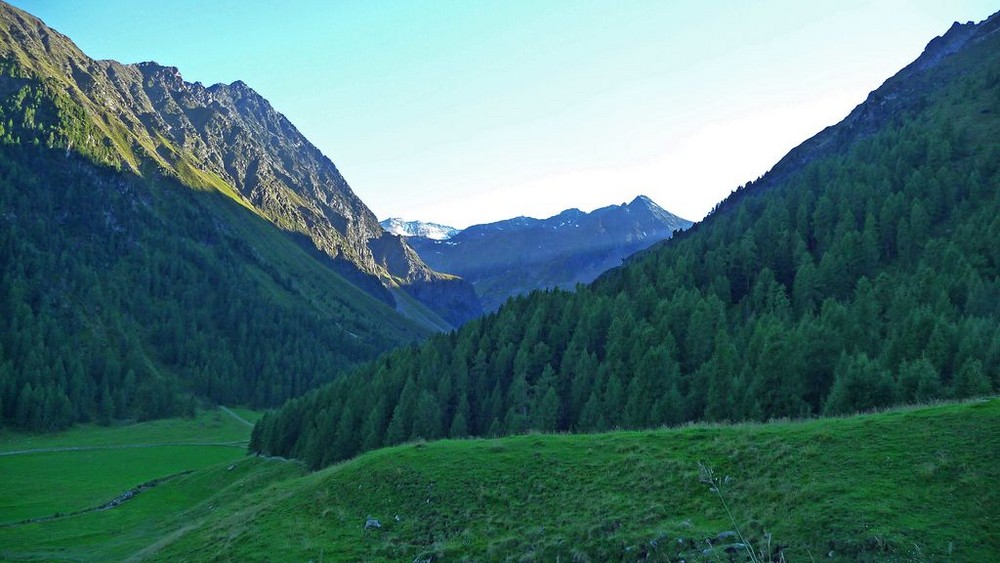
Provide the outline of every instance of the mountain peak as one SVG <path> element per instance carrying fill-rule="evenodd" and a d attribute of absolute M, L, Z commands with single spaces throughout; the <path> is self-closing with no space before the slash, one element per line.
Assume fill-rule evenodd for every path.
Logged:
<path fill-rule="evenodd" d="M 964 24 L 955 21 L 950 29 L 942 35 L 931 40 L 926 46 L 922 54 L 911 66 L 917 70 L 926 70 L 935 66 L 944 58 L 955 53 L 963 47 L 967 41 L 975 35 L 978 27 L 976 23 L 970 21 Z"/>
<path fill-rule="evenodd" d="M 647 196 L 643 195 L 638 195 L 626 206 L 631 208 L 638 207 L 649 207 L 659 209 L 661 209 L 652 199 Z"/>

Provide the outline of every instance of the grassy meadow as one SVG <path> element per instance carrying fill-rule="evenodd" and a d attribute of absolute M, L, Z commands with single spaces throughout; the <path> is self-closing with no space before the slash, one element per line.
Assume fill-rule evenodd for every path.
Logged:
<path fill-rule="evenodd" d="M 91 425 L 78 426 L 62 432 L 47 434 L 18 433 L 7 431 L 0 433 L 0 473 L 3 477 L 0 487 L 0 525 L 8 525 L 25 520 L 71 514 L 106 504 L 128 490 L 148 482 L 216 464 L 235 461 L 243 458 L 251 427 L 219 409 L 200 413 L 196 417 L 160 420 L 106 427 Z M 256 418 L 254 413 L 242 409 L 234 412 L 243 417 Z"/>
<path fill-rule="evenodd" d="M 843 418 L 741 425 L 699 425 L 670 429 L 582 435 L 525 435 L 500 439 L 448 440 L 382 449 L 312 474 L 297 462 L 244 456 L 241 449 L 232 448 L 233 457 L 166 481 L 117 508 L 35 523 L 0 527 L 0 559 L 72 561 L 141 560 L 166 561 L 602 561 L 749 560 L 736 531 L 760 552 L 782 553 L 791 561 L 986 561 L 1000 551 L 998 518 L 1000 465 L 1000 399 L 906 409 Z M 732 518 L 699 467 L 712 468 Z M 369 517 L 379 520 L 381 527 L 364 529 Z M 40 494 L 49 507 L 57 504 L 52 495 Z M 120 479 L 111 465 L 108 478 Z M 36 494 L 47 489 L 40 481 Z"/>

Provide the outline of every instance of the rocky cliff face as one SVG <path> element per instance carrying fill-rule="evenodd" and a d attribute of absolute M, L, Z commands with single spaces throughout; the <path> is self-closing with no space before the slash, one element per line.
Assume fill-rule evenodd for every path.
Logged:
<path fill-rule="evenodd" d="M 149 62 L 132 65 L 90 59 L 69 40 L 34 17 L 0 3 L 0 59 L 26 77 L 40 80 L 57 95 L 67 98 L 84 109 L 86 123 L 93 131 L 82 146 L 70 147 L 111 164 L 140 173 L 156 172 L 176 176 L 192 187 L 221 190 L 286 231 L 302 234 L 338 268 L 378 279 L 368 287 L 401 288 L 418 297 L 423 284 L 432 284 L 446 293 L 452 290 L 465 311 L 478 311 L 472 290 L 462 280 L 431 271 L 407 245 L 382 229 L 372 211 L 357 197 L 335 166 L 265 99 L 243 82 L 205 86 L 184 81 L 177 69 Z M 428 303 L 439 315 L 461 321 L 468 318 Z M 377 289 L 371 292 L 392 302 L 391 292 Z"/>

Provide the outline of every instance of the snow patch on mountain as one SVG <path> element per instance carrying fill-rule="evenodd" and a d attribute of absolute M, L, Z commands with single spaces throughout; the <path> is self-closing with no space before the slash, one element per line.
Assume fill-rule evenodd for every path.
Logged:
<path fill-rule="evenodd" d="M 390 233 L 405 237 L 409 237 L 418 236 L 434 240 L 446 240 L 458 234 L 460 230 L 452 227 L 439 224 L 419 221 L 406 221 L 400 218 L 389 218 L 379 222 L 383 229 Z"/>

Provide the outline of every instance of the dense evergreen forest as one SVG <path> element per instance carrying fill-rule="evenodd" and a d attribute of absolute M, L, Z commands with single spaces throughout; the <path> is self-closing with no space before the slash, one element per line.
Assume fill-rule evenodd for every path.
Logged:
<path fill-rule="evenodd" d="M 0 74 L 0 327 L 0 423 L 35 430 L 60 429 L 74 422 L 157 417 L 192 412 L 198 400 L 271 407 L 395 346 L 426 335 L 408 323 L 386 320 L 397 315 L 306 255 L 298 245 L 268 223 L 221 194 L 195 190 L 152 169 L 141 177 L 98 163 L 111 161 L 111 140 L 82 156 L 70 148 L 98 135 L 80 109 L 6 63 Z"/>
<path fill-rule="evenodd" d="M 996 32 L 991 39 L 970 47 L 913 83 L 893 86 L 910 101 L 871 134 L 858 135 L 777 181 L 767 177 L 738 190 L 693 230 L 648 251 L 578 292 L 536 292 L 458 330 L 394 352 L 266 416 L 255 428 L 251 448 L 268 454 L 299 457 L 317 468 L 374 448 L 420 438 L 491 436 L 529 431 L 580 431 L 648 427 L 699 420 L 756 420 L 838 414 L 905 403 L 988 394 L 1000 387 L 1000 62 Z"/>

